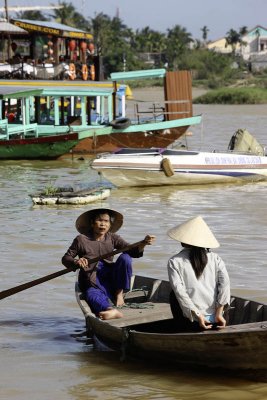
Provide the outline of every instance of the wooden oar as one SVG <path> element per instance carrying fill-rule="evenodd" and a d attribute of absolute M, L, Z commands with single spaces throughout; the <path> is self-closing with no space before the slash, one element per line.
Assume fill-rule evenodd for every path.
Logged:
<path fill-rule="evenodd" d="M 53 279 L 55 278 L 73 271 L 73 269 L 71 268 L 65 268 L 59 271 L 34 280 L 0 292 L 0 300 L 32 287 Z M 144 243 L 144 240 L 137 242 L 129 245 L 119 250 L 115 250 L 111 252 L 95 258 L 88 260 L 90 265 L 91 264 L 97 262 L 102 259 L 109 258 L 107 257 L 113 256 L 119 253 L 127 251 Z"/>

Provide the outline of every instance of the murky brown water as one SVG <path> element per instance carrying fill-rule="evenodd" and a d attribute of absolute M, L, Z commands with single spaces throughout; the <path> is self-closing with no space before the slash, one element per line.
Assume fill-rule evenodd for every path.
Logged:
<path fill-rule="evenodd" d="M 125 223 L 120 232 L 130 242 L 139 241 L 147 233 L 154 233 L 157 237 L 157 244 L 146 249 L 145 258 L 135 261 L 135 272 L 166 279 L 166 261 L 177 249 L 177 244 L 166 237 L 166 230 L 193 215 L 201 214 L 212 227 L 221 245 L 218 251 L 227 264 L 233 289 L 244 295 L 267 301 L 267 252 L 266 247 L 267 183 L 251 184 L 240 186 L 223 186 L 178 188 L 174 187 L 114 190 L 106 201 L 88 206 L 33 207 L 29 194 L 43 188 L 49 184 L 86 186 L 100 178 L 89 167 L 89 161 L 68 160 L 49 162 L 8 161 L 0 163 L 1 222 L 0 241 L 1 246 L 0 291 L 62 269 L 60 259 L 76 233 L 73 223 L 79 214 L 89 208 L 94 208 L 102 205 L 120 210 L 125 215 Z M 1 361 L 0 366 L 0 399 L 19 400 L 33 399 L 40 400 L 54 399 L 61 400 L 106 399 L 158 399 L 171 400 L 216 399 L 265 400 L 267 396 L 267 384 L 219 375 L 208 376 L 203 370 L 199 373 L 165 368 L 140 362 L 120 362 L 116 353 L 99 351 L 90 342 L 86 343 L 84 335 L 84 319 L 76 303 L 74 292 L 75 277 L 72 273 L 22 292 L 1 301 L 0 338 Z M 199 149 L 202 137 L 202 149 L 225 149 L 235 129 L 246 127 L 262 143 L 267 145 L 266 127 L 267 123 L 266 106 L 196 106 L 195 113 L 204 113 L 203 129 L 192 127 L 193 136 L 187 138 L 190 145 Z"/>

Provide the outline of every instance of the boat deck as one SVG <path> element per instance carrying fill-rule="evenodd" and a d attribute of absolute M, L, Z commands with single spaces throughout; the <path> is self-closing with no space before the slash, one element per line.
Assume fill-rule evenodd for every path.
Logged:
<path fill-rule="evenodd" d="M 136 304 L 136 308 L 128 307 L 127 306 L 122 308 L 121 311 L 123 314 L 123 318 L 111 320 L 107 321 L 109 325 L 122 328 L 127 326 L 128 327 L 138 324 L 148 323 L 172 319 L 172 315 L 169 303 L 157 303 L 147 302 L 145 303 Z"/>

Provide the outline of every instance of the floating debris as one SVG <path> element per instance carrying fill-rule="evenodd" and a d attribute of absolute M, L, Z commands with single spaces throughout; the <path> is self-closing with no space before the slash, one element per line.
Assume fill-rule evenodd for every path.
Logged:
<path fill-rule="evenodd" d="M 77 191 L 71 190 L 71 188 L 66 189 L 62 188 L 57 188 L 57 190 L 50 194 L 45 191 L 38 194 L 30 195 L 32 199 L 34 205 L 81 205 L 90 203 L 99 200 L 103 200 L 110 196 L 111 191 L 109 188 L 101 187 L 97 187 L 95 188 L 88 189 Z"/>

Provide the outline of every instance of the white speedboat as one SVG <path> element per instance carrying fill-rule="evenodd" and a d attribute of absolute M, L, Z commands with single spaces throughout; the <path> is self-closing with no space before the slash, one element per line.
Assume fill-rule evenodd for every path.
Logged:
<path fill-rule="evenodd" d="M 148 149 L 122 149 L 117 152 L 110 154 L 103 154 L 94 159 L 91 165 L 93 168 L 102 173 L 104 177 L 118 187 L 141 186 L 184 185 L 209 184 L 253 182 L 267 180 L 267 157 L 265 154 L 265 150 L 253 137 L 248 131 L 241 129 L 232 136 L 227 152 L 203 152 L 183 150 L 165 149 L 154 148 Z"/>

